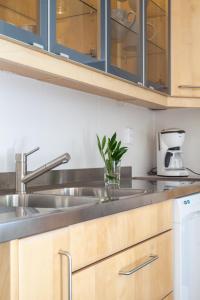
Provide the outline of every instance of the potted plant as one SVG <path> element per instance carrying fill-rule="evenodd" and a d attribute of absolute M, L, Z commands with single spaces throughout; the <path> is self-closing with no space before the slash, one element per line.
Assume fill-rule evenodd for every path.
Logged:
<path fill-rule="evenodd" d="M 112 187 L 119 188 L 120 184 L 120 166 L 122 157 L 124 156 L 128 149 L 127 147 L 123 146 L 120 140 L 117 140 L 117 136 L 116 131 L 112 136 L 111 138 L 104 136 L 103 136 L 102 140 L 100 139 L 98 135 L 97 136 L 98 149 L 103 160 L 105 165 L 104 172 L 104 176 L 105 186 L 108 187 Z"/>

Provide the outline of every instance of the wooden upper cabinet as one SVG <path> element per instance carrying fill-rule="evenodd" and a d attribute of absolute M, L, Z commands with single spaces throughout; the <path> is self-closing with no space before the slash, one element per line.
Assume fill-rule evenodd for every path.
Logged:
<path fill-rule="evenodd" d="M 48 46 L 48 40 L 47 42 L 48 34 L 48 0 L 31 0 L 27 1 L 19 0 L 0 0 L 0 34 L 4 35 L 31 45 L 36 45 L 47 50 Z"/>
<path fill-rule="evenodd" d="M 105 69 L 105 51 L 104 47 L 105 39 L 104 24 L 105 20 L 104 15 L 105 10 L 104 7 L 104 1 L 100 0 L 87 0 L 83 1 L 75 0 L 70 0 L 66 1 L 60 0 L 51 0 L 51 4 L 50 8 L 51 12 L 50 29 L 50 51 L 58 54 L 65 55 L 71 59 L 96 68 Z"/>
<path fill-rule="evenodd" d="M 171 3 L 171 92 L 172 96 L 193 97 L 200 97 L 200 27 L 200 0 L 172 0 Z"/>
<path fill-rule="evenodd" d="M 146 65 L 145 69 L 146 73 L 146 86 L 149 87 L 154 88 L 162 92 L 169 93 L 169 12 L 169 0 L 146 0 L 145 13 L 146 16 L 145 21 L 145 25 L 146 33 L 145 35 L 146 47 L 145 51 L 146 55 Z"/>
<path fill-rule="evenodd" d="M 24 1 L 18 0 L 12 1 L 14 0 L 0 0 L 0 20 L 2 20 L 7 23 L 14 25 L 14 26 L 23 28 L 29 31 L 31 31 L 37 33 L 39 30 L 39 1 L 35 0 Z"/>
<path fill-rule="evenodd" d="M 138 0 L 131 1 L 127 1 L 109 0 L 108 3 L 108 12 L 109 16 L 108 21 L 108 27 L 109 29 L 107 33 L 108 35 L 108 72 L 132 81 L 142 83 L 142 47 L 141 43 L 142 39 L 142 30 L 141 26 L 142 22 L 142 1 Z"/>

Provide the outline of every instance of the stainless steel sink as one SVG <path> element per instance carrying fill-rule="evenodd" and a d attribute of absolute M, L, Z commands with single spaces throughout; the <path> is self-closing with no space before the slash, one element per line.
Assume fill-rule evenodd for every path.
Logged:
<path fill-rule="evenodd" d="M 141 194 L 144 194 L 146 191 L 142 189 L 123 188 L 117 189 L 110 189 L 108 190 L 104 188 L 96 187 L 80 187 L 76 188 L 71 188 L 51 189 L 42 191 L 38 191 L 34 193 L 40 194 L 59 195 L 69 196 L 80 197 L 85 197 L 90 198 L 88 197 L 93 197 L 101 199 L 111 198 L 116 199 L 120 199 L 124 198 L 131 197 Z"/>
<path fill-rule="evenodd" d="M 47 190 L 31 194 L 20 195 L 16 194 L 8 195 L 0 195 L 0 214 L 5 213 L 9 208 L 9 214 L 13 208 L 16 215 L 31 215 L 37 213 L 44 213 L 62 209 L 68 209 L 73 207 L 84 206 L 88 205 L 89 206 L 94 205 L 102 201 L 126 198 L 135 196 L 139 194 L 143 194 L 145 191 L 141 189 L 113 189 L 108 192 L 105 188 L 89 188 L 85 187 L 83 188 L 67 188 Z"/>
<path fill-rule="evenodd" d="M 76 197 L 72 196 L 56 195 L 50 195 L 30 194 L 26 194 L 22 196 L 17 194 L 12 194 L 14 195 L 0 195 L 0 212 L 3 208 L 12 207 L 20 207 L 39 208 L 58 209 L 69 208 L 77 206 L 87 205 L 91 205 L 95 204 L 99 202 L 99 198 L 89 197 Z"/>

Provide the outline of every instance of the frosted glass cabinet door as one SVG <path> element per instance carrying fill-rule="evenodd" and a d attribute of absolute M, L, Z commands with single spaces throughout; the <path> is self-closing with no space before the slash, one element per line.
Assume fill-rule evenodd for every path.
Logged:
<path fill-rule="evenodd" d="M 114 74 L 136 82 L 142 82 L 142 62 L 143 58 L 142 43 L 142 11 L 143 1 L 137 0 L 128 0 L 124 1 L 114 0 L 109 0 L 108 13 L 109 17 L 108 24 L 108 71 Z"/>
<path fill-rule="evenodd" d="M 39 45 L 47 50 L 48 24 L 48 0 L 0 0 L 0 33 L 9 37 L 31 44 L 35 44 Z"/>
<path fill-rule="evenodd" d="M 102 69 L 104 69 L 104 51 L 105 53 L 104 44 L 104 31 L 105 23 L 104 14 L 105 8 L 104 10 L 105 0 L 51 0 L 51 50 L 57 54 L 63 54 L 71 59 Z"/>

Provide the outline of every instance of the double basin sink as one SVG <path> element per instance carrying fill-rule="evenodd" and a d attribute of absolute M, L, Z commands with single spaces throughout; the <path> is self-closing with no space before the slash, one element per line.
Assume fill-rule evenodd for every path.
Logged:
<path fill-rule="evenodd" d="M 67 209 L 80 206 L 90 205 L 94 205 L 101 202 L 111 200 L 122 199 L 136 196 L 137 195 L 145 193 L 145 190 L 139 189 L 124 188 L 112 190 L 109 195 L 105 188 L 91 188 L 86 187 L 82 188 L 67 188 L 55 189 L 40 191 L 30 194 L 20 195 L 16 194 L 8 195 L 0 195 L 0 213 L 4 211 L 9 208 L 24 208 L 22 213 L 19 214 L 26 215 L 36 213 L 47 212 L 51 211 Z"/>

